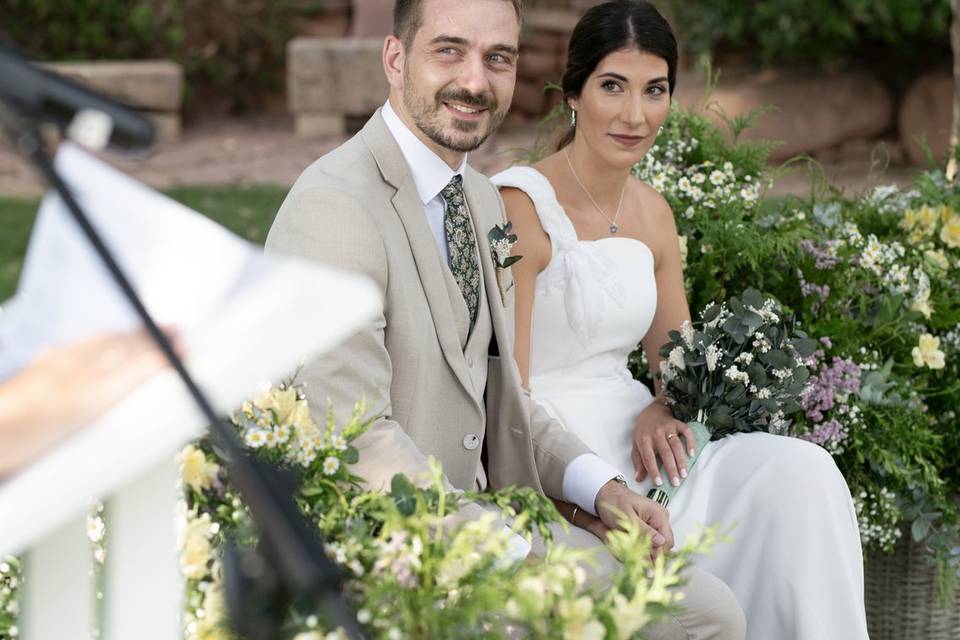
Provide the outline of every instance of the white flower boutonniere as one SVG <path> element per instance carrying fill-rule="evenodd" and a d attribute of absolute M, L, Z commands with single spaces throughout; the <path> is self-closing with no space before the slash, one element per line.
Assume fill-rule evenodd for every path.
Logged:
<path fill-rule="evenodd" d="M 512 249 L 517 241 L 517 235 L 511 234 L 512 224 L 508 222 L 504 225 L 495 225 L 488 234 L 488 239 L 490 243 L 491 253 L 495 263 L 497 280 L 502 302 L 506 305 L 506 294 L 514 285 L 512 278 L 507 282 L 508 274 L 507 269 L 520 260 L 523 256 L 511 256 Z"/>

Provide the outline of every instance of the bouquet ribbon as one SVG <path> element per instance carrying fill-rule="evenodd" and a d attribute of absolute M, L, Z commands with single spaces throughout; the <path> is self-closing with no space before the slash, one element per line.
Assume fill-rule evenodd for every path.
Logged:
<path fill-rule="evenodd" d="M 696 440 L 695 453 L 691 456 L 687 455 L 687 463 L 688 477 L 681 481 L 680 485 L 676 487 L 668 483 L 662 487 L 654 487 L 647 493 L 647 497 L 666 507 L 677 491 L 681 489 L 686 481 L 694 470 L 695 465 L 701 454 L 704 448 L 711 441 L 711 433 L 707 427 L 698 421 L 692 421 L 687 423 L 692 430 Z M 661 476 L 667 476 L 661 463 L 660 468 Z"/>

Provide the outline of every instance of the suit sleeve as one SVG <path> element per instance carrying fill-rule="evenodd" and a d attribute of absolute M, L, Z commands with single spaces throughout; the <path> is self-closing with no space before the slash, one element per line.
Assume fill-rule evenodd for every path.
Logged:
<path fill-rule="evenodd" d="M 404 473 L 416 482 L 428 471 L 427 459 L 399 424 L 391 418 L 390 394 L 392 378 L 391 359 L 385 345 L 386 316 L 382 305 L 374 321 L 335 349 L 305 364 L 300 375 L 313 416 L 325 416 L 329 402 L 341 427 L 359 400 L 365 400 L 370 410 L 381 415 L 355 443 L 360 451 L 360 462 L 353 467 L 354 472 L 365 479 L 370 489 L 387 488 L 394 473 Z M 266 240 L 266 252 L 300 257 L 330 266 L 363 273 L 374 281 L 382 292 L 386 291 L 389 276 L 385 249 L 380 231 L 369 214 L 353 195 L 331 188 L 314 188 L 298 191 L 295 187 L 281 208 Z M 338 301 L 330 300 L 331 309 L 335 309 Z"/>

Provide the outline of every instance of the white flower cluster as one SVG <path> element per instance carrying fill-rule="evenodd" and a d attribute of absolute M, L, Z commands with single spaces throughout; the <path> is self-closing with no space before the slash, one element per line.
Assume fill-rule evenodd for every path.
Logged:
<path fill-rule="evenodd" d="M 895 184 L 877 186 L 867 198 L 868 203 L 882 213 L 898 213 L 910 207 L 916 199 L 920 196 L 919 192 L 914 189 L 903 191 Z"/>
<path fill-rule="evenodd" d="M 15 624 L 5 629 L 1 618 L 8 616 L 15 620 L 19 612 L 19 602 L 18 597 L 20 585 L 19 561 L 13 557 L 0 557 L 0 637 L 5 637 L 14 638 L 18 637 L 19 631 Z"/>
<path fill-rule="evenodd" d="M 867 237 L 866 244 L 859 257 L 859 265 L 879 277 L 888 290 L 893 293 L 906 293 L 910 288 L 910 270 L 908 266 L 902 264 L 898 261 L 905 256 L 905 250 L 902 244 L 895 241 L 888 244 L 879 241 L 875 235 L 871 234 Z"/>
<path fill-rule="evenodd" d="M 753 307 L 748 305 L 746 308 L 760 316 L 766 323 L 778 323 L 780 320 L 778 313 L 780 309 L 775 301 L 771 298 L 767 298 L 764 302 L 763 306 L 759 309 Z"/>
<path fill-rule="evenodd" d="M 749 376 L 746 372 L 742 371 L 735 365 L 732 365 L 723 372 L 725 377 L 732 382 L 743 384 L 744 386 L 750 385 L 750 380 Z"/>
<path fill-rule="evenodd" d="M 634 169 L 634 175 L 651 186 L 667 199 L 683 201 L 687 206 L 683 215 L 689 219 L 693 217 L 697 207 L 712 209 L 735 202 L 750 208 L 754 207 L 760 199 L 760 183 L 753 175 L 738 176 L 732 162 L 726 162 L 720 167 L 711 161 L 689 166 L 685 160 L 688 153 L 697 147 L 698 141 L 694 139 L 688 140 L 675 139 L 654 146 Z"/>
<path fill-rule="evenodd" d="M 347 448 L 347 442 L 337 435 L 331 435 L 329 442 L 311 417 L 308 404 L 297 388 L 288 386 L 271 389 L 253 400 L 244 404 L 238 423 L 245 425 L 243 436 L 245 444 L 252 449 L 264 448 L 281 449 L 289 461 L 304 467 L 308 466 L 316 459 L 318 451 L 328 447 L 341 451 Z M 336 468 L 328 457 L 324 463 L 324 470 L 330 475 L 336 473 L 339 463 Z"/>
<path fill-rule="evenodd" d="M 896 505 L 896 494 L 882 486 L 878 494 L 869 494 L 863 490 L 853 496 L 859 527 L 862 545 L 866 547 L 878 548 L 887 551 L 891 550 L 896 542 L 902 536 L 898 523 L 900 519 L 900 512 Z"/>

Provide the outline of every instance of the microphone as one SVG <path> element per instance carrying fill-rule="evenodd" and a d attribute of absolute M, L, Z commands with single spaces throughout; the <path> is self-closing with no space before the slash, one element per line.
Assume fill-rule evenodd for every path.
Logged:
<path fill-rule="evenodd" d="M 102 150 L 108 146 L 118 151 L 135 151 L 147 149 L 153 142 L 155 130 L 149 119 L 132 108 L 114 100 L 103 97 L 77 84 L 39 67 L 4 43 L 0 41 L 0 99 L 21 116 L 55 124 L 65 136 L 93 150 Z"/>

